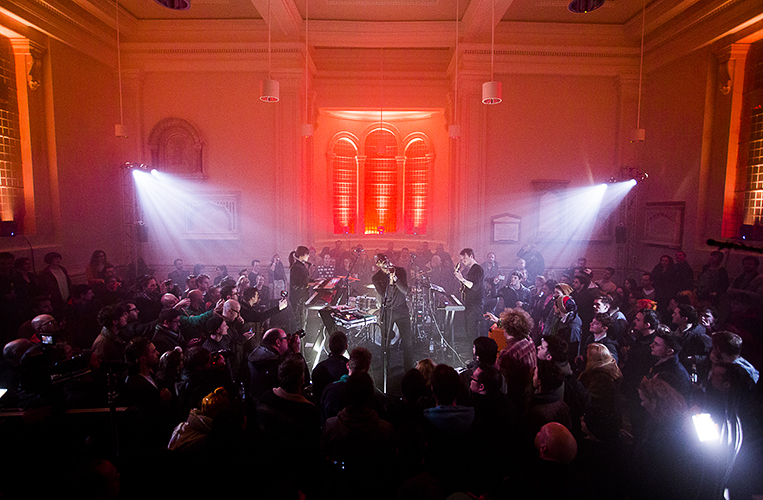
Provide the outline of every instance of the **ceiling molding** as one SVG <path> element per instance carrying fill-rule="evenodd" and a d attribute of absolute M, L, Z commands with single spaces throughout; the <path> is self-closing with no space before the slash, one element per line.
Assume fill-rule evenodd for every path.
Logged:
<path fill-rule="evenodd" d="M 303 20 L 293 0 L 250 0 L 267 24 L 268 6 L 270 2 L 270 12 L 272 20 L 271 26 L 281 34 L 290 37 L 299 37 L 303 24 Z"/>
<path fill-rule="evenodd" d="M 484 39 L 486 33 L 489 34 L 493 26 L 492 19 L 492 15 L 493 1 L 495 4 L 495 24 L 497 26 L 514 0 L 470 0 L 462 19 L 462 28 L 459 29 L 465 41 L 475 41 Z"/>

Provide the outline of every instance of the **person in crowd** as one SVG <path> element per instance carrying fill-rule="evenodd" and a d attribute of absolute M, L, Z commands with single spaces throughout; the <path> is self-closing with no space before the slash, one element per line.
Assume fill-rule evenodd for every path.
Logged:
<path fill-rule="evenodd" d="M 699 299 L 708 301 L 714 306 L 718 306 L 720 296 L 725 293 L 729 286 L 729 279 L 727 271 L 723 265 L 724 255 L 721 251 L 712 251 L 707 262 L 697 279 L 697 293 Z"/>
<path fill-rule="evenodd" d="M 589 276 L 585 274 L 579 274 L 574 277 L 572 284 L 573 291 L 570 295 L 574 300 L 577 307 L 577 313 L 580 318 L 582 326 L 582 333 L 581 337 L 584 339 L 588 336 L 590 323 L 594 316 L 595 312 L 593 306 L 594 300 L 596 297 L 596 288 L 590 288 L 591 282 Z"/>
<path fill-rule="evenodd" d="M 622 369 L 622 382 L 620 386 L 621 392 L 625 398 L 630 410 L 632 425 L 636 428 L 644 421 L 645 415 L 640 418 L 633 417 L 643 412 L 643 408 L 640 404 L 637 391 L 642 378 L 647 375 L 658 359 L 653 355 L 651 346 L 655 339 L 657 330 L 660 325 L 659 317 L 655 310 L 643 309 L 637 313 L 633 326 L 633 333 L 635 337 L 627 350 Z"/>
<path fill-rule="evenodd" d="M 184 269 L 184 263 L 182 259 L 178 258 L 174 260 L 173 265 L 174 269 L 168 273 L 168 279 L 172 280 L 174 286 L 179 287 L 182 291 L 187 284 L 187 280 L 190 274 L 188 270 Z"/>
<path fill-rule="evenodd" d="M 213 358 L 211 351 L 202 346 L 196 345 L 186 349 L 183 359 L 183 367 L 178 388 L 178 396 L 177 405 L 180 419 L 187 415 L 191 409 L 198 407 L 204 397 L 218 387 L 225 387 L 229 394 L 233 394 L 236 388 L 233 383 L 227 366 L 218 354 Z"/>
<path fill-rule="evenodd" d="M 605 294 L 613 294 L 618 288 L 616 283 L 612 279 L 616 272 L 614 268 L 610 267 L 605 267 L 602 279 L 595 282 L 596 286 Z"/>
<path fill-rule="evenodd" d="M 588 344 L 586 356 L 587 360 L 585 369 L 580 375 L 579 379 L 590 395 L 590 405 L 586 412 L 596 412 L 610 415 L 619 428 L 620 422 L 620 397 L 619 386 L 622 378 L 622 374 L 617 364 L 617 360 L 605 344 L 597 343 Z"/>
<path fill-rule="evenodd" d="M 529 314 L 524 310 L 518 307 L 516 308 L 506 309 L 501 315 L 499 322 L 504 332 L 506 343 L 506 347 L 499 352 L 496 362 L 496 367 L 502 370 L 506 373 L 506 363 L 509 363 L 508 358 L 513 360 L 512 364 L 518 365 L 526 370 L 531 374 L 535 367 L 537 362 L 536 353 L 536 348 L 530 337 L 530 333 L 533 327 L 533 321 Z"/>
<path fill-rule="evenodd" d="M 128 344 L 125 350 L 125 358 L 127 362 L 129 373 L 125 385 L 124 399 L 127 404 L 137 408 L 137 423 L 136 434 L 130 442 L 142 450 L 156 450 L 165 447 L 169 439 L 172 427 L 171 410 L 170 402 L 172 398 L 171 392 L 167 388 L 160 389 L 153 378 L 153 374 L 158 365 L 159 354 L 153 343 L 145 337 L 137 337 Z"/>
<path fill-rule="evenodd" d="M 436 366 L 432 376 L 432 389 L 437 406 L 423 410 L 427 446 L 425 463 L 429 464 L 429 470 L 443 485 L 448 492 L 461 491 L 473 482 L 474 462 L 469 452 L 472 448 L 474 431 L 473 427 L 475 416 L 474 408 L 460 405 L 457 402 L 461 381 L 456 371 L 448 365 L 442 364 Z"/>
<path fill-rule="evenodd" d="M 676 286 L 677 282 L 675 268 L 673 258 L 669 255 L 662 255 L 658 264 L 652 269 L 651 273 L 653 280 L 653 284 L 655 291 L 655 300 L 658 304 L 658 309 L 663 315 L 667 310 L 670 299 L 679 291 Z"/>
<path fill-rule="evenodd" d="M 159 361 L 155 374 L 154 379 L 157 385 L 160 389 L 167 388 L 172 395 L 173 399 L 179 397 L 179 389 L 182 384 L 181 377 L 184 368 L 183 363 L 184 354 L 182 348 L 178 347 L 161 355 Z"/>
<path fill-rule="evenodd" d="M 699 324 L 705 328 L 705 334 L 712 335 L 716 330 L 717 323 L 719 318 L 719 314 L 717 309 L 713 307 L 704 307 L 699 312 Z"/>
<path fill-rule="evenodd" d="M 266 391 L 259 396 L 257 404 L 257 421 L 261 436 L 261 453 L 268 458 L 269 466 L 265 467 L 268 479 L 267 484 L 262 487 L 266 498 L 286 498 L 287 492 L 294 494 L 298 491 L 308 492 L 314 481 L 319 462 L 319 446 L 321 421 L 319 409 L 301 393 L 305 380 L 306 364 L 301 355 L 297 353 L 286 356 L 278 365 L 276 386 Z M 300 460 L 300 473 L 296 474 L 286 465 L 297 456 Z M 287 342 L 284 336 L 282 342 Z"/>
<path fill-rule="evenodd" d="M 751 363 L 741 356 L 743 342 L 741 337 L 734 333 L 727 331 L 719 331 L 712 335 L 712 347 L 709 358 L 713 364 L 730 363 L 734 363 L 740 365 L 748 374 L 755 385 L 759 382 L 759 372 Z"/>
<path fill-rule="evenodd" d="M 439 254 L 434 254 L 430 260 L 428 273 L 429 273 L 430 282 L 443 288 L 449 294 L 454 294 L 457 290 L 457 284 L 451 268 L 443 265 L 442 259 Z"/>
<path fill-rule="evenodd" d="M 89 263 L 86 267 L 85 272 L 86 278 L 89 285 L 93 286 L 100 283 L 104 283 L 105 278 L 104 269 L 107 260 L 106 253 L 102 250 L 95 250 L 92 254 Z"/>
<path fill-rule="evenodd" d="M 240 313 L 241 317 L 244 321 L 243 330 L 245 331 L 254 329 L 255 325 L 263 323 L 274 316 L 279 312 L 284 310 L 288 305 L 288 298 L 281 298 L 275 306 L 265 309 L 261 307 L 260 299 L 261 295 L 257 288 L 248 288 L 240 297 Z"/>
<path fill-rule="evenodd" d="M 674 333 L 678 336 L 682 343 L 681 352 L 679 358 L 686 369 L 690 371 L 693 365 L 697 365 L 701 363 L 710 352 L 712 346 L 712 342 L 709 336 L 705 334 L 705 330 L 703 326 L 698 323 L 699 318 L 697 313 L 693 306 L 683 304 L 679 304 L 673 312 L 672 318 L 677 327 Z"/>
<path fill-rule="evenodd" d="M 162 311 L 159 315 L 153 336 L 151 340 L 160 355 L 179 346 L 181 348 L 185 346 L 186 342 L 180 331 L 181 322 L 180 318 L 180 312 L 175 309 L 168 309 Z"/>
<path fill-rule="evenodd" d="M 569 356 L 572 361 L 578 356 L 583 333 L 582 326 L 582 320 L 578 313 L 578 306 L 574 299 L 570 296 L 563 295 L 555 299 L 552 311 L 554 315 L 554 319 L 550 324 L 550 328 L 543 333 L 546 335 L 559 335 L 566 341 L 569 346 Z"/>
<path fill-rule="evenodd" d="M 595 313 L 603 313 L 608 315 L 612 321 L 608 333 L 610 337 L 620 344 L 623 340 L 623 336 L 627 333 L 628 323 L 624 314 L 620 311 L 619 304 L 619 295 L 615 294 L 613 295 L 601 295 L 595 298 L 594 303 L 594 309 Z"/>
<path fill-rule="evenodd" d="M 742 262 L 743 272 L 732 283 L 727 291 L 729 299 L 732 303 L 732 309 L 743 310 L 743 311 L 750 310 L 758 317 L 763 317 L 761 310 L 763 307 L 763 274 L 759 274 L 759 258 L 747 255 L 743 258 Z"/>
<path fill-rule="evenodd" d="M 676 282 L 675 288 L 677 291 L 690 290 L 694 290 L 694 272 L 687 260 L 686 253 L 682 250 L 677 250 L 675 256 L 675 268 L 674 266 Z"/>
<path fill-rule="evenodd" d="M 631 475 L 629 496 L 635 500 L 648 499 L 703 498 L 700 493 L 703 483 L 700 478 L 706 472 L 702 465 L 702 455 L 699 449 L 696 431 L 692 427 L 689 418 L 685 398 L 661 376 L 643 379 L 639 388 L 639 394 L 643 405 L 649 415 L 649 420 L 644 427 L 645 432 L 639 437 L 634 445 L 634 463 L 630 469 Z"/>
<path fill-rule="evenodd" d="M 305 304 L 309 296 L 309 291 L 310 277 L 308 260 L 309 256 L 309 249 L 304 246 L 298 246 L 295 251 L 291 252 L 289 256 L 290 274 L 290 297 L 292 310 L 296 321 L 297 328 L 304 329 L 306 325 L 306 308 Z"/>
<path fill-rule="evenodd" d="M 16 279 L 14 283 L 16 292 L 19 297 L 30 299 L 40 294 L 40 288 L 38 276 L 33 271 L 33 264 L 32 260 L 26 257 L 19 257 L 13 262 L 13 266 L 17 273 L 17 275 L 21 279 Z"/>
<path fill-rule="evenodd" d="M 654 279 L 652 273 L 643 273 L 641 280 L 641 286 L 640 290 L 644 297 L 643 298 L 651 300 L 656 302 L 657 297 L 657 293 L 654 287 Z"/>
<path fill-rule="evenodd" d="M 200 457 L 206 452 L 206 441 L 211 431 L 214 418 L 219 412 L 227 407 L 229 403 L 228 394 L 224 387 L 219 387 L 203 398 L 199 408 L 192 409 L 189 413 L 187 421 L 178 424 L 174 429 L 168 445 L 169 450 Z"/>
<path fill-rule="evenodd" d="M 577 456 L 578 448 L 576 440 L 565 426 L 556 422 L 549 422 L 541 427 L 534 438 L 535 456 L 509 472 L 505 478 L 497 497 L 500 500 L 507 500 L 517 498 L 530 498 L 542 500 L 573 500 L 585 497 L 587 492 L 573 463 Z"/>
<path fill-rule="evenodd" d="M 473 340 L 478 336 L 482 335 L 483 295 L 484 277 L 484 271 L 474 258 L 474 251 L 470 248 L 464 248 L 460 253 L 460 265 L 456 267 L 454 274 L 456 278 L 461 284 L 461 292 L 462 302 L 465 307 L 465 329 L 467 338 Z M 462 269 L 466 272 L 466 276 L 463 275 Z"/>
<path fill-rule="evenodd" d="M 539 361 L 533 375 L 533 387 L 535 391 L 528 400 L 523 417 L 523 424 L 525 437 L 531 439 L 535 436 L 542 426 L 550 422 L 557 422 L 563 425 L 568 429 L 572 427 L 570 410 L 566 403 L 558 395 L 558 390 L 564 382 L 564 376 L 554 361 Z"/>
<path fill-rule="evenodd" d="M 612 318 L 606 313 L 597 313 L 591 322 L 590 327 L 590 334 L 581 347 L 581 352 L 587 353 L 588 346 L 594 343 L 604 344 L 617 364 L 618 359 L 617 354 L 618 348 L 618 344 L 616 340 L 610 337 L 609 332 L 612 325 Z"/>
<path fill-rule="evenodd" d="M 317 267 L 317 274 L 316 279 L 321 280 L 329 279 L 334 277 L 334 266 L 331 265 L 331 261 L 332 259 L 330 254 L 324 254 L 322 262 Z"/>
<path fill-rule="evenodd" d="M 271 289 L 272 296 L 268 298 L 276 299 L 280 298 L 281 292 L 286 291 L 286 273 L 282 262 L 279 255 L 274 254 L 268 267 L 268 282 L 272 284 L 272 291 Z"/>
<path fill-rule="evenodd" d="M 129 313 L 121 307 L 117 306 L 105 306 L 98 314 L 98 321 L 102 328 L 101 332 L 92 344 L 92 350 L 93 354 L 97 355 L 102 362 L 122 362 L 124 358 L 126 344 L 119 335 L 119 331 L 127 325 L 128 317 Z"/>
<path fill-rule="evenodd" d="M 373 405 L 375 391 L 373 381 L 367 372 L 361 372 L 348 376 L 345 386 L 346 406 L 334 417 L 329 418 L 324 424 L 321 434 L 321 454 L 332 464 L 330 476 L 324 479 L 328 489 L 337 493 L 336 498 L 353 498 L 357 491 L 365 491 L 364 498 L 385 500 L 395 493 L 389 482 L 376 483 L 379 477 L 388 477 L 395 472 L 396 446 L 395 432 L 392 424 L 380 418 Z M 335 487 L 335 481 L 339 481 L 347 488 L 344 494 Z M 371 489 L 367 485 L 375 483 L 379 486 Z"/>
<path fill-rule="evenodd" d="M 672 332 L 664 325 L 660 325 L 657 329 L 655 337 L 650 347 L 652 356 L 656 358 L 656 362 L 649 371 L 648 377 L 657 376 L 668 384 L 684 397 L 688 397 L 691 389 L 691 383 L 689 374 L 684 366 L 679 362 L 678 355 L 681 350 L 681 340 L 676 334 Z"/>
<path fill-rule="evenodd" d="M 320 405 L 323 422 L 335 416 L 347 405 L 346 394 L 346 383 L 349 377 L 354 374 L 367 373 L 371 365 L 372 356 L 370 351 L 363 347 L 356 347 L 351 351 L 349 359 L 346 366 L 348 371 L 347 375 L 342 375 L 337 381 L 327 385 L 320 397 Z M 383 414 L 384 410 L 384 397 L 379 391 L 375 391 L 374 398 L 371 404 L 372 408 L 379 414 Z"/>
<path fill-rule="evenodd" d="M 47 265 L 38 275 L 41 291 L 50 297 L 54 310 L 54 315 L 61 315 L 63 311 L 64 306 L 68 301 L 72 283 L 66 268 L 61 265 L 63 259 L 60 253 L 54 252 L 50 252 L 44 256 L 44 261 Z"/>
<path fill-rule="evenodd" d="M 531 306 L 531 292 L 529 288 L 525 287 L 522 283 L 522 277 L 520 273 L 516 271 L 513 271 L 510 276 L 510 281 L 508 285 L 497 291 L 496 296 L 499 296 L 503 299 L 504 307 L 509 308 L 521 308 L 529 311 Z"/>
<path fill-rule="evenodd" d="M 555 391 L 556 395 L 566 403 L 570 411 L 571 417 L 571 431 L 576 438 L 582 438 L 583 434 L 580 422 L 590 398 L 588 391 L 573 372 L 568 359 L 568 344 L 559 336 L 553 335 L 543 337 L 537 349 L 538 360 L 553 361 L 562 373 L 564 381 L 562 385 Z"/>
<path fill-rule="evenodd" d="M 263 335 L 262 343 L 248 355 L 248 363 L 250 375 L 249 383 L 246 394 L 249 401 L 255 401 L 266 392 L 276 387 L 278 382 L 278 367 L 289 351 L 296 353 L 300 352 L 300 341 L 299 336 L 294 336 L 290 339 L 282 329 L 272 328 Z"/>
<path fill-rule="evenodd" d="M 525 261 L 525 267 L 527 274 L 527 281 L 530 283 L 534 282 L 536 277 L 542 275 L 545 269 L 545 264 L 544 259 L 540 252 L 537 249 L 537 243 L 531 242 L 522 246 L 516 255 Z"/>
<path fill-rule="evenodd" d="M 143 275 L 137 279 L 134 287 L 128 295 L 128 299 L 138 307 L 139 311 L 139 322 L 144 323 L 155 320 L 158 316 L 162 309 L 162 305 L 160 301 L 162 295 L 157 281 L 152 275 Z"/>
<path fill-rule="evenodd" d="M 228 272 L 227 266 L 223 265 L 219 265 L 215 267 L 215 269 L 216 275 L 213 281 L 214 286 L 215 285 L 219 285 L 222 280 L 229 275 Z"/>
<path fill-rule="evenodd" d="M 318 363 L 313 370 L 312 374 L 313 388 L 313 394 L 317 400 L 319 400 L 325 388 L 330 384 L 337 381 L 344 375 L 348 375 L 348 370 L 347 366 L 349 359 L 344 355 L 348 348 L 348 339 L 346 334 L 340 330 L 331 334 L 328 344 L 329 350 L 329 354 L 328 358 Z"/>
<path fill-rule="evenodd" d="M 496 260 L 496 256 L 494 252 L 489 252 L 486 257 L 486 259 L 481 265 L 485 273 L 485 280 L 492 280 L 498 277 L 501 273 L 501 268 L 500 264 Z"/>

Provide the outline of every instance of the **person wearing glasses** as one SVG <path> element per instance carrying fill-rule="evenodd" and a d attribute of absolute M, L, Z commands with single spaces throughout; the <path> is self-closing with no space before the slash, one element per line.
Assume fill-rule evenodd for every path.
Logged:
<path fill-rule="evenodd" d="M 293 335 L 290 339 L 282 329 L 272 328 L 265 332 L 261 344 L 249 354 L 248 359 L 250 378 L 246 394 L 249 401 L 255 404 L 264 393 L 278 386 L 278 365 L 291 353 L 300 354 L 300 339 L 298 335 Z"/>

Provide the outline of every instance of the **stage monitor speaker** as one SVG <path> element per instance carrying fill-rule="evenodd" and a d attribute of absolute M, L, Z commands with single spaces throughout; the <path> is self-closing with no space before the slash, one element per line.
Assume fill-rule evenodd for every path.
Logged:
<path fill-rule="evenodd" d="M 0 221 L 0 237 L 12 237 L 18 235 L 18 225 L 16 221 Z"/>
<path fill-rule="evenodd" d="M 748 241 L 763 241 L 763 226 L 757 225 L 744 224 L 740 226 L 740 236 L 743 240 Z"/>
<path fill-rule="evenodd" d="M 137 238 L 138 242 L 143 243 L 149 242 L 148 241 L 148 229 L 147 225 L 143 224 L 138 224 L 137 227 Z"/>
<path fill-rule="evenodd" d="M 626 228 L 624 224 L 620 224 L 615 227 L 615 240 L 617 244 L 622 244 L 626 243 Z"/>

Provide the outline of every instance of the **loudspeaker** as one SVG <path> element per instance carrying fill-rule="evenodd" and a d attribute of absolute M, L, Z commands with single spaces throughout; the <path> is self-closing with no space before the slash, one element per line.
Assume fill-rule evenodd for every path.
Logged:
<path fill-rule="evenodd" d="M 626 228 L 624 224 L 620 223 L 615 228 L 615 239 L 616 243 L 621 244 L 627 243 L 626 242 Z"/>
<path fill-rule="evenodd" d="M 18 225 L 16 221 L 0 221 L 0 237 L 12 237 L 18 235 Z"/>
<path fill-rule="evenodd" d="M 138 223 L 137 228 L 136 226 L 137 238 L 138 242 L 143 243 L 149 242 L 148 241 L 148 226 L 143 223 Z"/>

